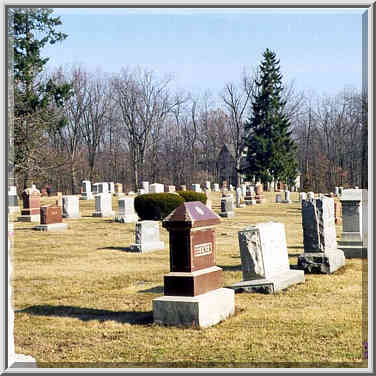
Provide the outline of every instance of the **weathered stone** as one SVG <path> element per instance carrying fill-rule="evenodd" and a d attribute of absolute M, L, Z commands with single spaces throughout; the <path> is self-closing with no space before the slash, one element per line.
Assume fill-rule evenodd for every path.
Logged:
<path fill-rule="evenodd" d="M 79 203 L 79 196 L 73 195 L 64 195 L 66 196 L 62 196 L 62 200 L 63 218 L 77 219 L 80 218 Z"/>
<path fill-rule="evenodd" d="M 298 267 L 302 269 L 306 272 L 312 272 L 331 273 L 344 266 L 345 260 L 343 251 L 337 249 L 336 236 L 334 217 L 334 198 L 323 197 L 315 200 L 306 200 L 302 201 L 302 213 L 303 231 L 304 253 L 298 256 Z"/>
<path fill-rule="evenodd" d="M 115 215 L 114 211 L 112 209 L 112 197 L 110 193 L 100 193 L 102 194 L 97 194 L 95 197 L 95 205 L 96 211 L 91 215 L 94 217 L 111 217 Z"/>
<path fill-rule="evenodd" d="M 158 221 L 140 221 L 136 223 L 135 242 L 130 248 L 131 251 L 143 253 L 143 252 L 147 252 L 164 249 L 164 242 L 160 240 L 159 223 Z"/>
<path fill-rule="evenodd" d="M 290 284 L 304 282 L 304 271 L 290 270 L 288 256 L 284 225 L 281 223 L 268 222 L 270 223 L 259 223 L 255 225 L 238 232 L 239 244 L 242 265 L 243 277 L 243 281 L 232 286 L 233 289 L 242 291 L 255 292 L 276 292 L 283 288 L 287 288 Z"/>

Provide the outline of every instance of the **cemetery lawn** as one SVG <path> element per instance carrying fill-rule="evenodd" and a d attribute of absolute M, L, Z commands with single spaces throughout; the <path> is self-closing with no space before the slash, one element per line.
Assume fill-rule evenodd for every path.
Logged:
<path fill-rule="evenodd" d="M 109 218 L 92 218 L 95 202 L 80 200 L 81 219 L 63 220 L 69 227 L 65 232 L 41 232 L 31 229 L 37 224 L 15 222 L 14 247 L 11 253 L 13 298 L 15 312 L 14 333 L 16 353 L 31 355 L 37 360 L 38 367 L 133 368 L 212 368 L 216 367 L 245 368 L 315 368 L 368 367 L 364 359 L 362 311 L 367 309 L 362 304 L 363 298 L 362 281 L 367 280 L 365 260 L 348 259 L 344 268 L 331 275 L 305 274 L 305 282 L 274 295 L 244 293 L 235 295 L 236 315 L 208 329 L 164 327 L 153 324 L 152 313 L 152 299 L 163 295 L 163 276 L 169 272 L 168 232 L 160 226 L 162 239 L 166 244 L 165 250 L 141 254 L 123 251 L 134 242 L 135 224 L 116 223 Z M 237 232 L 247 226 L 258 222 L 275 221 L 285 224 L 290 265 L 297 264 L 297 255 L 303 252 L 303 239 L 300 206 L 297 193 L 291 193 L 293 204 L 275 204 L 274 193 L 265 192 L 266 203 L 237 209 L 234 219 L 224 219 L 216 226 L 217 246 L 217 264 L 224 270 L 224 287 L 242 280 L 241 264 Z M 214 211 L 220 212 L 220 193 L 210 193 Z M 54 203 L 57 197 L 43 198 L 41 204 Z M 117 199 L 113 197 L 113 210 L 117 211 Z M 341 233 L 341 225 L 337 225 L 337 240 Z"/>

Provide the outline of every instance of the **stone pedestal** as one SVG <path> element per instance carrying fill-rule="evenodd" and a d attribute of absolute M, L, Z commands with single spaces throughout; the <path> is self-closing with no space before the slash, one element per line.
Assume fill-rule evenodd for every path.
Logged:
<path fill-rule="evenodd" d="M 156 324 L 165 325 L 204 328 L 212 326 L 235 314 L 234 295 L 234 291 L 226 288 L 221 288 L 199 295 L 193 297 L 179 296 L 164 296 L 153 299 L 152 303 L 153 309 L 153 320 Z"/>
<path fill-rule="evenodd" d="M 304 282 L 304 272 L 300 270 L 290 270 L 284 225 L 281 223 L 268 222 L 270 223 L 259 223 L 255 225 L 238 232 L 239 244 L 243 275 L 244 280 L 231 286 L 236 292 L 252 292 L 275 293 L 294 284 Z"/>
<path fill-rule="evenodd" d="M 204 328 L 215 324 L 234 314 L 235 307 L 234 292 L 228 289 L 221 288 L 223 281 L 223 270 L 215 265 L 215 230 L 213 226 L 221 221 L 215 213 L 200 202 L 186 202 L 173 211 L 163 222 L 163 226 L 169 231 L 170 241 L 170 272 L 164 278 L 164 296 L 153 300 L 153 312 L 154 322 L 158 324 Z"/>
<path fill-rule="evenodd" d="M 138 253 L 149 252 L 164 249 L 164 242 L 160 240 L 159 223 L 158 221 L 140 221 L 136 223 L 135 239 L 135 243 L 131 245 L 130 250 L 134 252 L 140 252 Z"/>
<path fill-rule="evenodd" d="M 334 219 L 334 198 L 323 197 L 318 199 L 306 200 L 302 201 L 302 219 L 303 229 L 304 253 L 298 256 L 298 267 L 308 273 L 323 273 L 328 274 L 334 272 L 345 265 L 345 259 L 343 251 L 337 248 L 335 224 Z"/>

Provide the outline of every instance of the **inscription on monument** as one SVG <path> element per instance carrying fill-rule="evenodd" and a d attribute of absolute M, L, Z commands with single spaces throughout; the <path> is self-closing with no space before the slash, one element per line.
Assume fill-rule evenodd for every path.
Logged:
<path fill-rule="evenodd" d="M 194 246 L 194 256 L 197 257 L 211 254 L 212 252 L 212 243 L 204 243 L 202 244 L 198 244 Z"/>

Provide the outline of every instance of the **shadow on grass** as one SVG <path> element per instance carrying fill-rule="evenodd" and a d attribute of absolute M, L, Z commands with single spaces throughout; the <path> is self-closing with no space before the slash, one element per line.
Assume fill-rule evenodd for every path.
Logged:
<path fill-rule="evenodd" d="M 242 270 L 242 266 L 240 265 L 216 265 L 219 267 L 223 269 L 223 271 L 240 271 Z"/>
<path fill-rule="evenodd" d="M 155 287 L 150 288 L 148 289 L 136 291 L 139 293 L 159 293 L 163 294 L 164 292 L 164 286 L 157 286 Z"/>
<path fill-rule="evenodd" d="M 288 257 L 297 257 L 301 255 L 301 253 L 290 253 L 289 252 Z"/>
<path fill-rule="evenodd" d="M 21 310 L 14 311 L 16 312 L 27 313 L 39 316 L 47 316 L 66 317 L 77 318 L 83 321 L 87 321 L 96 320 L 100 322 L 109 321 L 115 321 L 121 323 L 127 323 L 137 325 L 151 324 L 153 321 L 153 315 L 152 311 L 137 312 L 123 311 L 113 311 L 78 307 L 66 306 L 37 305 Z"/>
<path fill-rule="evenodd" d="M 101 247 L 96 249 L 99 250 L 118 250 L 120 251 L 127 252 L 138 253 L 131 250 L 133 249 L 130 247 L 116 247 L 110 246 L 108 247 Z"/>

